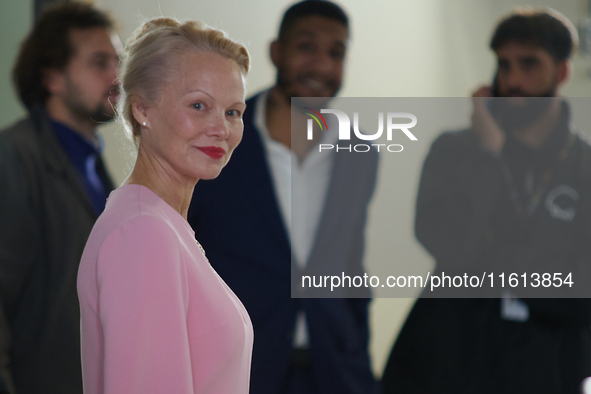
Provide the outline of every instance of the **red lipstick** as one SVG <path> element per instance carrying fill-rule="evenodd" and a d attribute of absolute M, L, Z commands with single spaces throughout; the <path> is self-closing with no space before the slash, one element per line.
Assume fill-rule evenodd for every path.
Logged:
<path fill-rule="evenodd" d="M 213 146 L 208 146 L 206 147 L 197 147 L 197 150 L 198 149 L 214 159 L 220 159 L 225 155 L 226 151 L 222 148 L 217 147 Z"/>

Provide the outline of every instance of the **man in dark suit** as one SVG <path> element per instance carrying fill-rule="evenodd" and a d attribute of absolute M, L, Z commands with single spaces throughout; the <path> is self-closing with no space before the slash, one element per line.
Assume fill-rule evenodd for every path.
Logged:
<path fill-rule="evenodd" d="M 318 153 L 308 144 L 292 143 L 290 97 L 314 97 L 331 99 L 340 89 L 348 37 L 348 18 L 341 8 L 329 1 L 304 1 L 294 5 L 284 15 L 278 39 L 271 44 L 271 58 L 277 69 L 277 82 L 272 88 L 255 96 L 248 101 L 244 119 L 245 128 L 242 141 L 219 179 L 198 183 L 189 213 L 189 220 L 215 269 L 243 302 L 251 316 L 255 333 L 251 385 L 252 394 L 318 393 L 371 394 L 376 389 L 368 354 L 368 298 L 312 299 L 290 298 L 292 270 L 302 272 L 322 265 L 326 257 L 345 252 L 346 263 L 356 272 L 362 271 L 363 233 L 369 200 L 374 189 L 377 161 L 376 151 L 361 155 L 348 152 Z M 352 227 L 341 228 L 334 219 L 343 213 L 350 213 Z M 297 186 L 306 191 L 306 201 L 292 193 Z"/>
<path fill-rule="evenodd" d="M 22 45 L 14 69 L 14 81 L 19 97 L 28 110 L 29 116 L 0 132 L 0 392 L 23 394 L 31 393 L 82 394 L 80 355 L 80 317 L 76 286 L 78 266 L 87 238 L 96 219 L 105 206 L 106 197 L 113 187 L 103 165 L 100 154 L 101 147 L 95 130 L 97 123 L 112 120 L 115 113 L 111 105 L 118 96 L 115 83 L 120 44 L 112 29 L 112 22 L 105 14 L 88 5 L 75 2 L 56 6 L 42 15 Z"/>
<path fill-rule="evenodd" d="M 527 298 L 535 296 L 552 296 L 547 277 L 569 279 L 579 286 L 589 280 L 588 270 L 591 248 L 591 147 L 572 126 L 568 102 L 558 97 L 561 86 L 569 79 L 571 53 L 576 46 L 576 31 L 565 17 L 551 10 L 520 10 L 508 16 L 496 28 L 490 45 L 497 58 L 497 72 L 493 86 L 484 86 L 475 92 L 473 123 L 471 129 L 444 133 L 434 142 L 424 164 L 417 201 L 415 229 L 417 238 L 437 260 L 437 272 L 494 272 L 496 284 L 487 296 L 503 298 L 418 299 L 394 346 L 382 380 L 385 393 L 447 393 L 451 394 L 494 393 L 558 393 L 579 394 L 582 379 L 589 375 L 591 366 L 591 311 L 589 298 L 570 299 Z M 506 281 L 511 276 L 519 275 L 521 286 Z M 498 275 L 503 273 L 506 279 L 503 290 Z"/>

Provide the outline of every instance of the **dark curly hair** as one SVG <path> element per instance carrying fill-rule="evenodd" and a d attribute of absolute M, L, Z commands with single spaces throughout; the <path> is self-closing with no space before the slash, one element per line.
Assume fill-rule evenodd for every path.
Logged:
<path fill-rule="evenodd" d="M 22 43 L 12 72 L 13 80 L 18 96 L 24 105 L 29 108 L 37 104 L 43 105 L 49 96 L 49 92 L 44 85 L 43 80 L 44 70 L 50 69 L 63 70 L 69 62 L 73 54 L 73 49 L 68 36 L 71 29 L 81 29 L 100 28 L 113 29 L 113 22 L 107 14 L 85 3 L 73 2 L 71 3 L 61 3 L 49 8 L 40 16 L 32 31 Z"/>
<path fill-rule="evenodd" d="M 576 48 L 578 43 L 578 38 L 577 31 L 569 20 L 563 15 L 552 9 L 536 9 L 524 8 L 515 11 L 500 22 L 495 31 L 491 40 L 490 48 L 495 51 L 502 46 L 511 41 L 515 41 L 522 44 L 532 45 L 546 50 L 553 58 L 556 62 L 569 59 Z"/>
<path fill-rule="evenodd" d="M 298 21 L 303 18 L 311 16 L 320 16 L 337 21 L 343 25 L 349 31 L 349 20 L 347 15 L 343 9 L 336 4 L 326 0 L 304 0 L 291 6 L 285 13 L 280 24 L 279 35 L 279 40 L 284 41 L 287 35 Z"/>

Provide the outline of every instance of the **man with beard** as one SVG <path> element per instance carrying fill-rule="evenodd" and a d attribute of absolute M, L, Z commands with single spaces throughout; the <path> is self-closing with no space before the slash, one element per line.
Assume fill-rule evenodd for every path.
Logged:
<path fill-rule="evenodd" d="M 313 299 L 291 298 L 291 273 L 324 264 L 323 256 L 333 256 L 336 248 L 347 251 L 347 264 L 358 270 L 362 268 L 363 232 L 367 208 L 375 184 L 377 152 L 360 155 L 342 151 L 337 154 L 320 154 L 306 141 L 291 138 L 291 114 L 290 97 L 313 97 L 324 103 L 337 94 L 341 85 L 345 55 L 348 42 L 348 18 L 342 9 L 331 2 L 310 0 L 297 3 L 286 11 L 281 24 L 278 39 L 271 44 L 270 54 L 277 71 L 277 82 L 273 87 L 249 99 L 244 114 L 244 137 L 220 177 L 212 181 L 198 182 L 188 218 L 215 269 L 242 301 L 251 317 L 255 333 L 250 391 L 254 394 L 325 393 L 370 394 L 375 392 L 376 384 L 370 370 L 368 351 L 368 299 Z M 351 232 L 341 227 L 334 231 L 335 221 L 327 220 L 326 207 L 344 207 L 340 214 L 352 212 L 358 220 Z M 305 199 L 291 193 L 297 191 L 306 191 Z"/>
<path fill-rule="evenodd" d="M 510 15 L 498 25 L 490 44 L 498 61 L 494 85 L 483 87 L 475 92 L 472 129 L 442 134 L 434 143 L 424 164 L 417 202 L 416 237 L 436 259 L 438 272 L 460 272 L 472 269 L 496 273 L 566 272 L 573 267 L 587 266 L 591 255 L 591 147 L 571 128 L 567 103 L 556 96 L 569 75 L 569 58 L 578 38 L 568 19 L 553 11 L 523 10 Z M 383 376 L 384 393 L 579 393 L 581 382 L 591 372 L 590 309 L 588 299 L 567 299 L 515 298 L 501 293 L 496 283 L 498 298 L 446 299 L 418 299 L 395 344 Z M 486 99 L 495 95 L 505 98 Z"/>
<path fill-rule="evenodd" d="M 37 21 L 33 30 L 23 43 L 14 66 L 13 77 L 18 95 L 28 111 L 28 117 L 0 132 L 0 393 L 82 393 L 80 354 L 80 318 L 76 287 L 77 270 L 84 246 L 95 220 L 104 208 L 107 197 L 113 186 L 100 157 L 101 145 L 95 129 L 98 124 L 112 120 L 117 93 L 116 77 L 120 44 L 108 16 L 88 5 L 75 2 L 56 6 L 46 11 Z"/>

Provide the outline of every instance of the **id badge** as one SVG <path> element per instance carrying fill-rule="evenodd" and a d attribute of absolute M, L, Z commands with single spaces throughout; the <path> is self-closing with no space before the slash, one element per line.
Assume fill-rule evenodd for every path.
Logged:
<path fill-rule="evenodd" d="M 508 294 L 501 299 L 501 318 L 505 320 L 517 322 L 524 322 L 528 321 L 529 317 L 529 308 L 526 303 L 518 298 L 512 297 Z"/>

